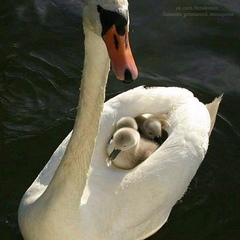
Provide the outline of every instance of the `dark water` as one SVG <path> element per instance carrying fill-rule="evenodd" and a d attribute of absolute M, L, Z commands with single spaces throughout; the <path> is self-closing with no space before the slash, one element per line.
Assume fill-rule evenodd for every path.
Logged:
<path fill-rule="evenodd" d="M 164 227 L 149 239 L 172 240 L 239 240 L 239 194 L 240 131 L 239 127 L 240 103 L 240 2 L 233 0 L 189 1 L 130 0 L 131 25 L 130 29 L 132 50 L 141 74 L 135 84 L 125 85 L 115 80 L 111 73 L 107 89 L 107 99 L 118 93 L 139 85 L 180 86 L 189 89 L 204 103 L 210 102 L 217 96 L 224 92 L 224 98 L 221 104 L 216 124 L 210 140 L 210 146 L 206 157 L 183 199 L 177 203 Z M 83 61 L 83 35 L 81 21 L 82 1 L 52 0 L 1 0 L 0 9 L 0 170 L 0 240 L 22 239 L 17 226 L 17 208 L 23 194 L 35 178 L 56 148 L 71 129 L 76 111 L 79 83 Z"/>

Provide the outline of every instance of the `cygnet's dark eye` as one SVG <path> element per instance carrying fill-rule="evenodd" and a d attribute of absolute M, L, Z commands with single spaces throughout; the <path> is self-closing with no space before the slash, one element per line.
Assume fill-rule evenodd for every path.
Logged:
<path fill-rule="evenodd" d="M 153 133 L 149 132 L 150 135 L 153 135 L 151 134 Z"/>
<path fill-rule="evenodd" d="M 125 28 L 127 24 L 128 20 L 128 12 L 115 12 L 107 10 L 106 10 L 99 5 L 98 4 L 97 9 L 100 15 L 100 19 L 102 26 L 102 36 L 104 36 L 109 29 L 110 29 L 114 24 L 119 35 L 124 36 L 125 32 Z"/>

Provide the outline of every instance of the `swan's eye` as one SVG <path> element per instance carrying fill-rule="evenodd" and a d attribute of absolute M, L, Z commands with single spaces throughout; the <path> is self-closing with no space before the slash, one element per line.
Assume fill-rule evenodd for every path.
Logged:
<path fill-rule="evenodd" d="M 150 135 L 154 135 L 150 132 L 149 133 Z"/>
<path fill-rule="evenodd" d="M 115 12 L 103 9 L 99 4 L 97 7 L 97 9 L 100 15 L 100 19 L 102 26 L 102 36 L 104 36 L 109 29 L 110 29 L 114 24 L 119 35 L 124 36 L 125 32 L 125 28 L 128 22 L 128 13 L 127 11 L 123 13 L 124 12 Z"/>

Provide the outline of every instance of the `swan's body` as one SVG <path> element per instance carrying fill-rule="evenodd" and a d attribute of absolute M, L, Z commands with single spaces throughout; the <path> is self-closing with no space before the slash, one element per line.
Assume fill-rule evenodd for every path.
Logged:
<path fill-rule="evenodd" d="M 123 127 L 115 132 L 112 139 L 107 147 L 107 151 L 109 156 L 109 160 L 113 162 L 114 165 L 120 168 L 125 169 L 132 169 L 145 160 L 159 147 L 156 143 L 152 142 L 140 137 L 139 133 L 136 129 L 127 127 Z"/>
<path fill-rule="evenodd" d="M 178 88 L 166 88 L 162 87 L 147 89 L 140 87 L 121 94 L 105 103 L 95 149 L 91 163 L 87 182 L 83 195 L 76 208 L 71 209 L 72 205 L 68 206 L 66 202 L 71 199 L 77 190 L 74 186 L 71 192 L 65 195 L 66 199 L 49 217 L 52 223 L 49 227 L 49 221 L 44 224 L 41 213 L 47 213 L 47 204 L 38 204 L 39 197 L 46 190 L 53 175 L 56 170 L 68 144 L 71 134 L 65 139 L 55 152 L 48 163 L 24 196 L 20 208 L 20 218 L 26 214 L 30 219 L 24 218 L 21 223 L 26 225 L 26 231 L 32 231 L 36 226 L 37 235 L 42 236 L 41 239 L 68 239 L 60 236 L 72 236 L 71 239 L 130 239 L 143 239 L 157 231 L 166 221 L 174 204 L 182 197 L 196 172 L 204 157 L 208 148 L 209 134 L 213 126 L 206 106 L 197 100 L 189 90 Z M 106 148 L 110 137 L 115 130 L 114 123 L 124 116 L 138 116 L 147 110 L 153 114 L 160 114 L 166 112 L 170 112 L 169 122 L 171 126 L 168 129 L 169 137 L 158 150 L 145 161 L 132 170 L 123 170 L 116 168 L 108 168 L 105 161 L 107 157 Z M 215 112 L 221 99 L 216 99 L 211 105 Z M 51 233 L 52 238 L 43 238 L 47 231 Z M 66 176 L 66 181 L 71 180 L 71 176 Z M 128 201 L 126 209 L 122 203 Z M 149 95 L 153 94 L 154 98 L 149 99 Z M 56 185 L 56 190 L 60 188 Z M 74 214 L 72 217 L 69 213 Z"/>
<path fill-rule="evenodd" d="M 187 90 L 178 88 L 158 88 L 146 89 L 141 87 L 124 93 L 110 100 L 103 106 L 105 89 L 109 67 L 109 55 L 100 34 L 108 42 L 108 36 L 99 26 L 98 12 L 103 18 L 110 10 L 125 15 L 127 8 L 127 1 L 121 0 L 103 1 L 91 0 L 85 2 L 83 17 L 85 33 L 85 56 L 84 67 L 78 111 L 73 131 L 60 145 L 46 165 L 22 198 L 19 209 L 19 225 L 25 240 L 70 240 L 109 239 L 113 240 L 122 239 L 129 240 L 145 238 L 159 229 L 166 221 L 174 204 L 182 197 L 204 157 L 207 150 L 211 123 L 210 116 L 214 119 L 219 105 L 215 104 L 208 108 L 215 113 L 209 116 L 206 106 L 201 103 Z M 154 114 L 170 113 L 169 122 L 171 126 L 168 130 L 169 136 L 160 148 L 145 161 L 132 170 L 124 170 L 106 167 L 106 147 L 114 129 L 114 123 L 124 116 L 136 117 L 146 112 Z M 113 69 L 119 78 L 135 78 L 137 73 L 132 64 L 121 62 L 121 66 L 125 65 L 127 70 L 120 71 L 114 61 L 114 56 L 110 55 L 113 59 Z M 117 30 L 115 25 L 111 25 L 108 32 L 112 37 Z M 126 43 L 127 37 L 120 35 L 118 44 Z M 122 29 L 118 29 L 122 35 Z M 124 45 L 128 48 L 129 44 Z M 128 204 L 124 204 L 127 200 Z"/>

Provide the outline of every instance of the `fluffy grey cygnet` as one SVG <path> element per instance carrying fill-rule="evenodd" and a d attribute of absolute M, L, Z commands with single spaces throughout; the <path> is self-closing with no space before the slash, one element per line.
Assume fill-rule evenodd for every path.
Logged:
<path fill-rule="evenodd" d="M 126 127 L 121 128 L 115 132 L 107 148 L 107 151 L 109 155 L 109 160 L 111 160 L 114 165 L 120 168 L 125 169 L 132 169 L 145 160 L 159 147 L 155 142 L 146 140 L 146 139 L 140 137 L 140 135 L 138 131 L 132 128 Z"/>
<path fill-rule="evenodd" d="M 148 139 L 156 141 L 157 143 L 161 145 L 166 138 L 165 136 L 166 131 L 162 128 L 166 128 L 170 126 L 169 125 L 168 122 L 164 119 L 165 115 L 164 118 L 162 115 L 160 118 L 149 114 L 145 114 L 135 118 L 136 121 L 138 125 L 139 131 L 141 132 L 142 136 Z"/>
<path fill-rule="evenodd" d="M 132 129 L 138 130 L 138 126 L 136 120 L 134 118 L 130 117 L 123 117 L 117 122 L 116 126 L 118 130 L 119 129 L 125 127 L 134 128 Z"/>

